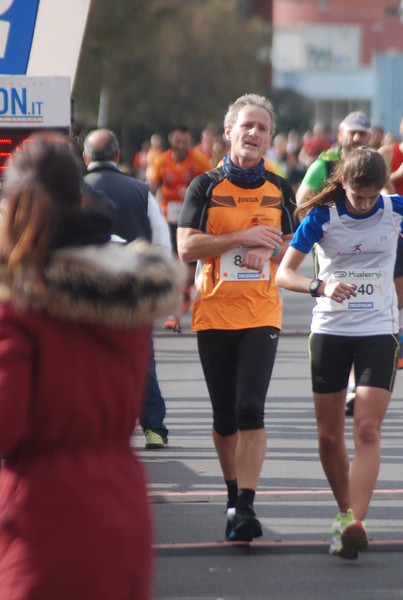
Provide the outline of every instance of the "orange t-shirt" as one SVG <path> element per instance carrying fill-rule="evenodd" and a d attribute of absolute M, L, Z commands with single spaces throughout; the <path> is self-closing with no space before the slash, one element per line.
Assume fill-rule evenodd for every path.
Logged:
<path fill-rule="evenodd" d="M 154 164 L 157 157 L 158 156 L 163 152 L 163 150 L 158 148 L 153 147 L 148 150 L 146 157 L 146 179 L 149 180 L 152 176 L 154 168 Z"/>
<path fill-rule="evenodd" d="M 206 156 L 192 148 L 188 152 L 187 157 L 182 161 L 173 160 L 171 148 L 156 157 L 151 178 L 162 186 L 161 210 L 169 223 L 177 223 L 179 218 L 179 214 L 186 190 L 193 179 L 198 175 L 211 169 L 211 165 L 209 160 Z"/>
<path fill-rule="evenodd" d="M 193 331 L 199 331 L 209 329 L 239 329 L 252 327 L 269 326 L 281 328 L 281 302 L 275 281 L 276 263 L 270 260 L 267 276 L 263 280 L 243 279 L 244 274 L 240 271 L 238 280 L 229 280 L 223 261 L 227 267 L 229 259 L 235 264 L 238 259 L 236 250 L 225 258 L 219 256 L 199 261 L 196 277 L 196 292 L 193 311 Z M 281 229 L 282 210 L 281 193 L 280 189 L 268 180 L 258 189 L 241 189 L 224 178 L 213 190 L 207 213 L 206 234 L 220 234 L 249 228 L 253 225 L 269 225 Z"/>

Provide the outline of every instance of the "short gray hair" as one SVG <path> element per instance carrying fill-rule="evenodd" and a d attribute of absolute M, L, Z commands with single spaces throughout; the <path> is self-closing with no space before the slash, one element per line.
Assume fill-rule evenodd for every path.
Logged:
<path fill-rule="evenodd" d="M 266 97 L 255 94 L 244 94 L 229 105 L 227 112 L 224 119 L 224 129 L 228 126 L 233 126 L 237 120 L 239 112 L 246 106 L 257 106 L 264 109 L 270 116 L 272 125 L 271 130 L 271 134 L 273 135 L 275 128 L 275 122 L 276 118 L 274 108 L 271 102 Z"/>
<path fill-rule="evenodd" d="M 87 158 L 90 162 L 101 161 L 113 161 L 116 157 L 116 155 L 119 150 L 119 145 L 116 136 L 111 130 L 105 129 L 96 129 L 89 132 L 85 138 L 84 143 L 84 151 Z"/>

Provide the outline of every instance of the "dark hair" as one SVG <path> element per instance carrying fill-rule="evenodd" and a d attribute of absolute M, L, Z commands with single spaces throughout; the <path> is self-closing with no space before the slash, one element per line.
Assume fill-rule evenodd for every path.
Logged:
<path fill-rule="evenodd" d="M 7 205 L 3 209 L 3 218 L 0 231 L 0 257 L 11 271 L 22 262 L 29 260 L 37 263 L 39 267 L 43 267 L 51 249 L 57 245 L 57 240 L 63 230 L 64 221 L 72 214 L 80 211 L 81 193 L 81 175 L 77 161 L 71 149 L 69 139 L 61 136 L 36 135 L 22 150 L 13 153 L 10 165 L 5 174 L 5 180 L 1 201 Z"/>
<path fill-rule="evenodd" d="M 169 135 L 170 135 L 175 132 L 178 131 L 182 133 L 191 133 L 191 130 L 189 126 L 188 125 L 179 123 L 172 126 L 169 131 Z"/>
<path fill-rule="evenodd" d="M 317 194 L 307 197 L 295 211 L 296 217 L 301 218 L 305 216 L 314 206 L 321 205 L 331 205 L 344 196 L 343 181 L 354 188 L 374 186 L 380 190 L 384 187 L 388 178 L 388 169 L 384 157 L 376 151 L 364 146 L 362 146 L 351 151 L 346 158 L 337 163 L 323 190 Z"/>

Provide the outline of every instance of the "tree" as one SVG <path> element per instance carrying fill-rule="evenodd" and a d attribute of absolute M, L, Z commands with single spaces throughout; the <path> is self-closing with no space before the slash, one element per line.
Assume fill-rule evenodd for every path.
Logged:
<path fill-rule="evenodd" d="M 76 117 L 90 126 L 97 125 L 100 97 L 103 101 L 104 125 L 113 128 L 126 146 L 140 146 L 142 140 L 156 130 L 165 135 L 173 123 L 184 122 L 196 132 L 208 124 L 221 129 L 223 116 L 230 101 L 245 92 L 267 93 L 267 83 L 262 67 L 256 59 L 269 38 L 267 25 L 258 18 L 242 20 L 234 0 L 104 0 L 92 4 L 74 91 Z"/>
<path fill-rule="evenodd" d="M 291 89 L 279 89 L 272 92 L 270 97 L 276 110 L 276 127 L 277 131 L 288 132 L 291 128 L 300 132 L 304 132 L 310 129 L 314 114 L 314 102 Z"/>

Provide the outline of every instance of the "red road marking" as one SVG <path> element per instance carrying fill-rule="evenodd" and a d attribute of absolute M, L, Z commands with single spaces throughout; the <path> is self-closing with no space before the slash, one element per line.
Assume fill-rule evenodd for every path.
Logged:
<path fill-rule="evenodd" d="M 227 542 L 223 541 L 211 542 L 189 543 L 173 543 L 155 544 L 153 547 L 155 553 L 160 556 L 189 555 L 203 555 L 226 554 L 233 552 L 239 552 L 243 550 L 250 552 L 273 554 L 277 553 L 281 554 L 292 553 L 328 553 L 329 540 L 274 540 L 264 542 L 260 541 L 246 542 Z M 389 539 L 387 540 L 370 540 L 370 544 L 363 554 L 367 552 L 403 552 L 403 539 Z"/>
<path fill-rule="evenodd" d="M 286 495 L 292 496 L 295 495 L 332 495 L 331 490 L 327 489 L 320 490 L 308 489 L 299 489 L 297 490 L 280 490 L 258 491 L 257 494 L 257 498 L 265 495 L 269 496 Z M 152 496 L 172 497 L 201 496 L 221 496 L 225 495 L 225 491 L 187 491 L 183 492 L 163 491 L 159 491 L 149 490 L 147 495 Z M 403 494 L 403 489 L 376 489 L 373 495 L 382 494 L 396 494 L 400 495 Z"/>
<path fill-rule="evenodd" d="M 171 548 L 184 549 L 200 548 L 233 547 L 243 547 L 247 546 L 260 547 L 270 547 L 289 546 L 302 547 L 329 546 L 329 540 L 273 540 L 271 541 L 234 542 L 219 541 L 213 542 L 197 542 L 175 543 L 177 542 L 159 544 L 155 544 L 153 548 L 160 549 L 167 549 Z M 387 545 L 396 546 L 403 545 L 403 540 L 393 539 L 386 540 L 370 540 L 370 547 L 375 546 L 382 546 Z"/>

